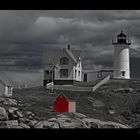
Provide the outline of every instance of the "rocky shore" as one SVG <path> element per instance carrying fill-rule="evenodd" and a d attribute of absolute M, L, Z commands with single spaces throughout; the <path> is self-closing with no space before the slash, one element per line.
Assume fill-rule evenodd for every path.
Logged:
<path fill-rule="evenodd" d="M 34 112 L 22 110 L 23 109 L 19 109 L 19 106 L 24 106 L 24 104 L 21 104 L 20 101 L 14 100 L 16 99 L 0 97 L 0 128 L 10 128 L 29 129 L 34 129 L 38 128 L 45 129 L 55 129 L 80 128 L 122 128 L 130 128 L 129 126 L 114 122 L 108 121 L 103 121 L 96 119 L 87 117 L 86 115 L 79 113 L 61 113 L 63 114 L 58 113 L 52 118 L 50 118 L 46 120 L 37 120 L 35 117 L 35 116 Z"/>

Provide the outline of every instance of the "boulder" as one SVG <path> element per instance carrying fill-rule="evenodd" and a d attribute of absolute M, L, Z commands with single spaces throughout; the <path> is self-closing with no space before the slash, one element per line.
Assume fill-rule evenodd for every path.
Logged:
<path fill-rule="evenodd" d="M 5 103 L 6 99 L 2 97 L 0 97 L 0 98 L 0 102 L 2 105 L 4 101 Z"/>
<path fill-rule="evenodd" d="M 17 100 L 13 99 L 9 99 L 9 103 L 12 105 L 18 105 L 18 104 Z"/>
<path fill-rule="evenodd" d="M 125 93 L 129 93 L 133 92 L 133 89 L 128 87 L 124 88 L 119 88 L 112 90 L 115 92 L 120 93 L 118 92 Z"/>
<path fill-rule="evenodd" d="M 24 106 L 26 106 L 30 107 L 32 105 L 29 103 L 25 103 Z"/>
<path fill-rule="evenodd" d="M 35 120 L 31 120 L 26 124 L 32 128 L 34 128 L 34 126 L 39 122 Z"/>
<path fill-rule="evenodd" d="M 54 122 L 44 121 L 43 123 L 43 127 L 45 128 L 49 128 L 52 129 L 50 128 L 59 129 L 59 127 L 58 123 Z"/>
<path fill-rule="evenodd" d="M 55 118 L 51 118 L 47 120 L 50 122 L 57 122 L 57 119 Z"/>
<path fill-rule="evenodd" d="M 32 118 L 36 115 L 30 111 L 25 111 L 24 113 L 27 118 L 32 119 L 34 119 Z"/>
<path fill-rule="evenodd" d="M 67 113 L 63 114 L 57 114 L 57 117 L 63 117 L 63 118 L 68 116 L 65 114 Z"/>
<path fill-rule="evenodd" d="M 22 113 L 20 111 L 16 111 L 17 116 L 21 118 L 24 117 Z"/>
<path fill-rule="evenodd" d="M 59 124 L 60 128 L 84 128 L 84 126 L 81 121 L 81 119 L 74 119 L 66 117 L 62 118 L 59 118 L 57 119 Z"/>
<path fill-rule="evenodd" d="M 18 103 L 17 100 L 8 98 L 3 98 L 2 104 L 3 103 L 4 105 L 8 105 L 17 106 Z"/>
<path fill-rule="evenodd" d="M 94 107 L 101 107 L 105 106 L 103 102 L 99 100 L 94 100 L 96 101 L 92 104 L 93 106 Z"/>
<path fill-rule="evenodd" d="M 18 120 L 10 120 L 6 121 L 0 121 L 0 128 L 21 128 L 18 124 Z"/>
<path fill-rule="evenodd" d="M 15 120 L 13 119 L 18 119 L 20 116 L 20 118 L 23 117 L 23 116 L 19 110 L 17 109 L 19 108 L 11 107 L 8 109 L 8 115 L 10 119 Z"/>
<path fill-rule="evenodd" d="M 109 110 L 109 114 L 111 114 L 111 115 L 115 113 L 115 110 Z"/>
<path fill-rule="evenodd" d="M 86 118 L 87 116 L 81 113 L 73 112 L 71 113 L 73 117 L 74 116 L 76 118 Z"/>
<path fill-rule="evenodd" d="M 27 118 L 24 117 L 22 118 L 17 119 L 20 121 L 18 122 L 22 122 L 26 124 L 27 124 L 31 121 Z"/>
<path fill-rule="evenodd" d="M 50 129 L 59 129 L 59 124 L 55 122 L 50 122 L 46 120 L 44 121 L 40 121 L 33 127 L 36 128 L 44 128 L 47 129 L 45 128 Z"/>
<path fill-rule="evenodd" d="M 27 112 L 25 112 L 27 116 L 28 114 L 28 116 L 33 114 L 35 114 L 30 111 L 26 111 Z"/>
<path fill-rule="evenodd" d="M 19 125 L 20 126 L 23 128 L 27 129 L 31 129 L 29 128 L 31 127 L 26 124 L 22 122 L 20 122 Z"/>
<path fill-rule="evenodd" d="M 43 121 L 39 121 L 38 123 L 34 125 L 34 128 L 44 128 L 43 125 Z"/>
<path fill-rule="evenodd" d="M 114 122 L 108 121 L 103 121 L 96 119 L 90 118 L 86 118 L 82 120 L 82 121 L 86 128 L 131 128 L 129 126 Z"/>
<path fill-rule="evenodd" d="M 11 113 L 12 113 L 18 110 L 18 108 L 13 107 L 9 107 L 8 112 Z"/>
<path fill-rule="evenodd" d="M 0 121 L 8 120 L 8 116 L 5 109 L 6 108 L 0 107 Z"/>

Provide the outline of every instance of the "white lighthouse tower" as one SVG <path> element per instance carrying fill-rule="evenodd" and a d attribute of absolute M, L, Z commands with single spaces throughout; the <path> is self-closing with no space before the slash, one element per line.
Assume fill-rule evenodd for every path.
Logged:
<path fill-rule="evenodd" d="M 129 45 L 131 45 L 131 41 L 127 39 L 127 37 L 123 32 L 122 30 L 121 33 L 117 35 L 117 39 L 116 41 L 112 41 L 112 43 L 114 46 L 114 65 L 113 78 L 124 79 L 130 79 L 130 69 L 129 54 Z"/>

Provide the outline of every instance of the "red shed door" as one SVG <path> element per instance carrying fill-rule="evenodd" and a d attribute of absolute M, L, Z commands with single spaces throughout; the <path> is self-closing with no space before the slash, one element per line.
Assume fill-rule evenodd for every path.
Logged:
<path fill-rule="evenodd" d="M 57 112 L 68 112 L 68 102 L 66 98 L 64 98 L 66 97 L 62 95 L 64 94 L 60 94 L 56 99 L 54 103 L 54 111 Z"/>

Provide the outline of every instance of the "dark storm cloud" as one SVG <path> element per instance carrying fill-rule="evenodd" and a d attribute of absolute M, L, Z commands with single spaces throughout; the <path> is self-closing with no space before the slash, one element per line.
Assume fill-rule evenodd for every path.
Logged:
<path fill-rule="evenodd" d="M 0 14 L 0 69 L 13 70 L 39 70 L 43 68 L 42 63 L 42 56 L 44 52 L 49 48 L 60 48 L 64 47 L 69 43 L 71 43 L 73 49 L 80 49 L 83 51 L 82 55 L 84 67 L 88 69 L 96 69 L 112 67 L 113 47 L 111 43 L 112 38 L 115 38 L 118 33 L 123 29 L 126 34 L 133 40 L 133 44 L 131 46 L 131 57 L 137 56 L 139 60 L 140 52 L 140 11 L 125 10 L 119 11 L 121 10 L 80 10 L 82 11 L 74 10 L 67 11 L 65 10 L 58 11 L 44 10 L 27 10 L 20 11 L 16 10 L 10 11 L 2 11 L 1 9 Z M 135 61 L 132 62 L 135 64 Z"/>

